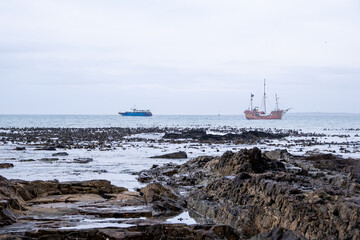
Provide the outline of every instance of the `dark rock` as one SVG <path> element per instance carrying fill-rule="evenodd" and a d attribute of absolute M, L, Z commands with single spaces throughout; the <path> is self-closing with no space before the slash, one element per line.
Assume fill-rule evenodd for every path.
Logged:
<path fill-rule="evenodd" d="M 82 163 L 83 164 L 88 163 L 93 161 L 93 159 L 91 158 L 77 158 L 72 161 L 75 163 Z"/>
<path fill-rule="evenodd" d="M 43 158 L 39 160 L 41 161 L 48 162 L 52 162 L 57 161 L 60 159 L 58 158 Z"/>
<path fill-rule="evenodd" d="M 66 156 L 70 155 L 66 152 L 60 152 L 52 154 L 52 156 Z"/>
<path fill-rule="evenodd" d="M 14 149 L 12 150 L 21 151 L 26 150 L 26 148 L 24 147 L 17 147 Z"/>
<path fill-rule="evenodd" d="M 180 196 L 176 194 L 169 188 L 162 185 L 158 183 L 153 183 L 148 185 L 140 190 L 142 192 L 143 196 L 147 203 L 152 203 L 153 207 L 158 213 L 158 215 L 172 215 L 177 213 L 183 210 L 186 205 L 185 201 Z"/>
<path fill-rule="evenodd" d="M 56 148 L 51 146 L 47 146 L 49 147 L 37 148 L 33 150 L 40 151 L 56 151 Z"/>
<path fill-rule="evenodd" d="M 20 162 L 32 162 L 36 160 L 33 159 L 24 159 L 20 160 Z"/>
<path fill-rule="evenodd" d="M 180 151 L 178 152 L 172 153 L 156 156 L 150 157 L 153 158 L 158 158 L 173 159 L 182 159 L 187 158 L 187 156 L 186 152 Z"/>
<path fill-rule="evenodd" d="M 6 168 L 10 168 L 14 167 L 14 165 L 10 163 L 0 163 L 0 169 Z"/>
<path fill-rule="evenodd" d="M 189 129 L 191 130 L 187 130 L 180 132 L 182 133 L 166 133 L 163 137 L 163 138 L 168 139 L 184 139 L 189 138 L 194 139 L 198 139 L 206 135 L 206 131 L 202 129 Z"/>
<path fill-rule="evenodd" d="M 9 225 L 13 223 L 17 220 L 15 216 L 12 212 L 10 208 L 7 200 L 0 200 L 0 226 Z"/>
<path fill-rule="evenodd" d="M 259 131 L 245 131 L 240 134 L 234 134 L 232 133 L 223 135 L 207 134 L 205 130 L 201 129 L 191 129 L 189 130 L 185 130 L 180 133 L 167 133 L 162 137 L 165 139 L 191 139 L 198 140 L 204 142 L 217 142 L 232 141 L 245 142 L 252 141 L 256 141 L 260 139 L 277 139 L 282 138 L 288 136 L 285 134 L 278 134 Z"/>
<path fill-rule="evenodd" d="M 300 234 L 290 230 L 282 228 L 276 228 L 271 231 L 266 233 L 261 233 L 251 238 L 250 240 L 306 240 L 306 238 Z"/>
<path fill-rule="evenodd" d="M 285 170 L 284 166 L 281 162 L 270 159 L 262 155 L 261 150 L 255 147 L 255 148 L 249 150 L 245 149 L 240 150 L 237 154 L 230 151 L 225 152 L 219 159 L 218 163 L 214 165 L 214 170 L 220 172 L 223 176 L 228 175 L 232 175 L 237 174 L 242 172 L 255 173 L 262 173 L 270 170 L 274 171 Z"/>
<path fill-rule="evenodd" d="M 163 239 L 174 240 L 185 239 L 183 240 L 202 239 L 227 240 L 236 240 L 240 239 L 240 235 L 235 230 L 228 226 L 219 225 L 212 228 L 212 225 L 204 225 L 166 224 L 161 224 L 144 224 L 123 228 L 86 229 L 64 230 L 55 229 L 37 230 L 28 231 L 25 233 L 25 237 L 33 239 L 68 239 L 72 240 L 79 239 L 146 239 L 159 240 Z"/>

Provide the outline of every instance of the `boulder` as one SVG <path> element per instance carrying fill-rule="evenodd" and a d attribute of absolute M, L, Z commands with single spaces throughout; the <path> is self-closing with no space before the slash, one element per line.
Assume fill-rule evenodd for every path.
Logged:
<path fill-rule="evenodd" d="M 0 163 L 0 169 L 9 168 L 11 168 L 15 166 L 11 163 Z"/>
<path fill-rule="evenodd" d="M 186 153 L 187 152 L 181 151 L 177 152 L 176 152 L 162 155 L 150 157 L 152 158 L 156 158 L 173 159 L 184 159 L 188 157 Z"/>
<path fill-rule="evenodd" d="M 172 215 L 177 213 L 183 210 L 186 204 L 182 197 L 173 192 L 169 187 L 166 187 L 158 183 L 152 183 L 141 189 L 140 191 L 143 195 L 144 198 L 148 204 L 152 204 L 156 212 L 158 212 L 153 215 Z"/>
<path fill-rule="evenodd" d="M 17 147 L 12 150 L 14 150 L 19 151 L 23 151 L 27 149 L 24 147 Z"/>

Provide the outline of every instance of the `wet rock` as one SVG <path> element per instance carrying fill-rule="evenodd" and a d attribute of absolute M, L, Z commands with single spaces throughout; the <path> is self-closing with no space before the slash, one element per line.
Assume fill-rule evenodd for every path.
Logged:
<path fill-rule="evenodd" d="M 180 151 L 178 152 L 176 152 L 162 155 L 150 157 L 152 158 L 156 158 L 173 159 L 182 159 L 187 158 L 187 156 L 186 152 Z"/>
<path fill-rule="evenodd" d="M 23 151 L 27 149 L 24 147 L 17 147 L 12 150 L 14 150 L 19 151 Z"/>
<path fill-rule="evenodd" d="M 194 139 L 198 139 L 206 135 L 206 131 L 203 129 L 192 129 L 188 130 L 185 130 L 180 133 L 164 133 L 166 134 L 162 137 L 165 139 L 184 139 L 189 138 Z"/>
<path fill-rule="evenodd" d="M 93 161 L 93 159 L 91 158 L 77 158 L 72 161 L 75 163 L 80 163 L 85 164 Z"/>
<path fill-rule="evenodd" d="M 14 165 L 10 163 L 0 163 L 0 169 L 9 168 L 15 167 L 14 166 Z"/>
<path fill-rule="evenodd" d="M 56 148 L 51 146 L 45 146 L 47 147 L 37 148 L 33 150 L 40 151 L 56 151 Z"/>
<path fill-rule="evenodd" d="M 52 156 L 66 156 L 70 155 L 66 152 L 60 152 L 52 154 Z"/>
<path fill-rule="evenodd" d="M 48 162 L 52 162 L 57 161 L 60 159 L 58 158 L 43 158 L 39 160 L 41 161 Z"/>
<path fill-rule="evenodd" d="M 20 162 L 32 162 L 36 160 L 33 159 L 21 159 Z"/>
<path fill-rule="evenodd" d="M 185 130 L 180 133 L 167 133 L 162 137 L 165 139 L 191 139 L 198 140 L 202 142 L 219 142 L 232 141 L 243 142 L 243 143 L 251 141 L 256 141 L 260 139 L 277 139 L 282 138 L 287 136 L 287 134 L 277 133 L 271 133 L 259 131 L 245 131 L 240 134 L 236 134 L 230 133 L 223 135 L 209 134 L 208 135 L 204 129 L 191 129 L 189 130 Z"/>

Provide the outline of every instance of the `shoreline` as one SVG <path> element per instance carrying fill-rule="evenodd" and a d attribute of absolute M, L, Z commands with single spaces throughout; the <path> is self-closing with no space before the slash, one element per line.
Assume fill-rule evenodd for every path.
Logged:
<path fill-rule="evenodd" d="M 234 238 L 247 239 L 257 236 L 260 240 L 263 233 L 275 234 L 279 227 L 293 236 L 308 238 L 319 235 L 320 230 L 313 226 L 311 233 L 304 232 L 303 223 L 298 222 L 288 225 L 286 216 L 280 217 L 281 221 L 269 226 L 258 225 L 255 220 L 239 223 L 228 221 L 229 215 L 221 215 L 203 210 L 214 208 L 212 204 L 226 196 L 226 204 L 221 207 L 237 212 L 245 203 L 237 202 L 231 192 L 238 188 L 236 181 L 244 181 L 259 197 L 259 201 L 249 202 L 248 206 L 262 207 L 262 201 L 269 201 L 263 194 L 267 188 L 257 189 L 254 181 L 258 178 L 279 183 L 287 191 L 280 197 L 285 200 L 304 193 L 317 195 L 319 189 L 331 187 L 337 196 L 360 197 L 360 178 L 356 172 L 360 165 L 359 154 L 360 138 L 356 131 L 351 135 L 346 134 L 305 133 L 300 130 L 238 128 L 228 127 L 210 128 L 182 128 L 178 127 L 152 128 L 2 128 L 0 132 L 0 150 L 3 154 L 0 160 L 0 164 L 12 164 L 0 170 L 0 175 L 5 176 L 3 186 L 13 186 L 16 190 L 3 206 L 3 210 L 13 212 L 12 223 L 6 227 L 0 228 L 0 232 L 23 239 L 31 239 L 46 235 L 55 236 L 81 235 L 85 229 L 93 234 L 104 234 L 104 236 L 124 236 L 123 240 L 131 237 L 124 232 L 129 231 L 139 232 L 139 236 L 157 239 L 153 233 L 153 227 L 157 226 L 162 235 L 167 227 L 169 232 L 187 231 L 191 234 L 200 234 L 197 229 L 202 229 L 202 234 L 220 239 L 230 239 Z M 86 184 L 101 183 L 105 180 L 115 188 L 127 188 L 123 192 L 97 190 L 93 193 Z M 47 186 L 42 194 L 36 194 L 24 201 L 29 194 L 16 195 L 20 192 L 32 191 L 28 186 Z M 321 206 L 336 205 L 338 200 L 331 198 L 315 203 Z M 250 167 L 253 159 L 262 159 L 260 172 Z M 10 199 L 20 199 L 24 209 L 9 204 Z M 182 152 L 186 154 L 180 158 L 167 158 L 174 152 Z M 76 191 L 57 191 L 65 184 Z M 228 186 L 228 191 L 216 187 L 219 181 Z M 37 225 L 39 230 L 34 232 L 27 227 L 29 223 Z M 290 176 L 297 184 L 278 180 Z M 273 201 L 276 201 L 272 214 L 276 217 L 277 202 L 275 193 Z M 253 232 L 246 227 L 248 223 L 257 225 Z M 224 235 L 217 235 L 216 228 L 221 227 Z M 205 201 L 201 194 L 210 194 L 209 199 Z M 72 217 L 77 217 L 75 223 L 68 222 Z M 108 209 L 106 214 L 100 214 L 101 209 Z M 49 227 L 48 221 L 55 223 L 55 227 Z M 249 151 L 256 151 L 257 155 L 248 154 Z M 2 188 L 2 197 L 8 190 Z M 48 211 L 49 207 L 56 209 L 52 213 Z M 40 217 L 48 220 L 44 221 L 35 220 Z M 224 160 L 220 168 L 215 166 Z M 22 225 L 27 231 L 19 231 Z M 339 185 L 343 187 L 343 192 L 338 190 Z M 351 234 L 359 234 L 353 229 Z M 267 217 L 259 213 L 259 217 Z M 84 214 L 92 216 L 84 218 Z M 360 221 L 354 217 L 352 221 Z"/>

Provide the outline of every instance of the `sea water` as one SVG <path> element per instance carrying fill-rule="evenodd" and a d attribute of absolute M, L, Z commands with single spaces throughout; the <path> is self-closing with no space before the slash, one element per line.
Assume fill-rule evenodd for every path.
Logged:
<path fill-rule="evenodd" d="M 118 115 L 0 115 L 0 127 L 3 128 L 20 127 L 18 128 L 29 127 L 81 128 L 96 127 L 208 127 L 212 128 L 228 126 L 227 127 L 243 128 L 286 129 L 303 130 L 303 132 L 316 132 L 318 133 L 331 130 L 344 131 L 350 131 L 354 129 L 360 129 L 360 114 L 340 113 L 288 113 L 284 115 L 282 120 L 246 120 L 244 115 L 155 115 L 151 117 L 125 117 Z"/>
<path fill-rule="evenodd" d="M 14 151 L 13 149 L 19 145 L 16 143 L 0 144 L 0 163 L 13 163 L 15 167 L 7 169 L 0 169 L 0 175 L 10 179 L 41 180 L 78 181 L 96 179 L 105 179 L 111 181 L 115 185 L 132 189 L 144 186 L 136 180 L 136 172 L 151 168 L 153 164 L 161 165 L 170 162 L 181 164 L 192 158 L 203 155 L 219 156 L 228 150 L 237 151 L 243 148 L 251 148 L 255 145 L 238 145 L 232 144 L 212 145 L 188 143 L 175 144 L 165 143 L 153 143 L 144 141 L 132 142 L 124 141 L 121 147 L 107 151 L 79 149 L 67 149 L 68 156 L 59 157 L 58 161 L 51 162 L 41 161 L 42 158 L 52 158 L 53 151 L 34 151 L 34 147 L 26 146 L 26 151 Z M 0 128 L 22 127 L 53 127 L 60 128 L 69 127 L 74 128 L 97 127 L 200 127 L 213 129 L 226 127 L 237 128 L 288 129 L 301 130 L 305 133 L 323 133 L 327 135 L 320 141 L 354 141 L 359 142 L 360 128 L 360 114 L 303 114 L 289 113 L 281 120 L 246 120 L 243 115 L 227 116 L 165 116 L 139 117 L 122 117 L 118 115 L 0 115 Z M 177 151 L 186 151 L 189 159 L 155 159 L 150 157 Z M 322 151 L 335 150 L 336 154 L 341 153 L 339 149 L 342 145 L 322 146 L 311 146 L 302 150 L 304 152 L 318 148 Z M 351 148 L 351 152 L 342 156 L 346 157 L 359 158 L 359 144 Z M 93 158 L 92 162 L 86 164 L 74 163 L 73 159 L 80 157 Z M 154 134 L 142 134 L 143 138 L 159 138 L 163 136 Z M 286 148 L 292 153 L 300 151 L 301 146 L 295 146 Z M 263 150 L 270 150 L 269 146 L 260 143 L 255 146 Z M 333 137 L 332 134 L 341 134 L 349 136 L 349 138 L 341 138 Z M 287 138 L 283 141 L 277 140 L 273 142 L 279 141 L 279 146 L 287 143 Z M 24 161 L 30 159 L 34 161 Z"/>

